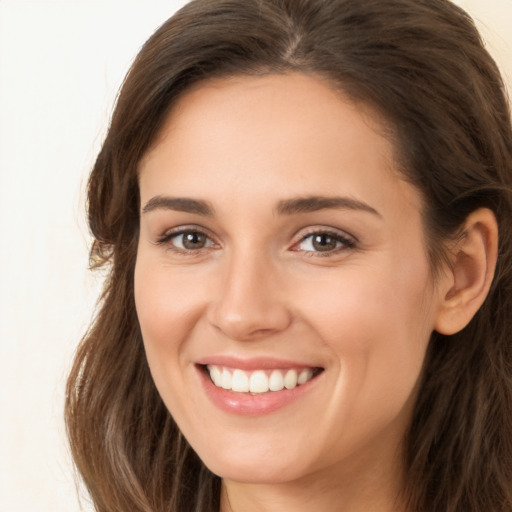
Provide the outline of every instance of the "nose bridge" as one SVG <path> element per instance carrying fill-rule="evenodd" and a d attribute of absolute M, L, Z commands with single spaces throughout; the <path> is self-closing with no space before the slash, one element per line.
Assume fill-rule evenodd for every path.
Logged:
<path fill-rule="evenodd" d="M 234 251 L 226 259 L 221 283 L 215 300 L 210 309 L 210 322 L 231 339 L 244 340 L 254 339 L 280 331 L 286 328 L 290 322 L 290 313 L 279 290 L 276 278 L 277 270 L 268 256 L 264 251 L 254 251 L 249 248 Z"/>

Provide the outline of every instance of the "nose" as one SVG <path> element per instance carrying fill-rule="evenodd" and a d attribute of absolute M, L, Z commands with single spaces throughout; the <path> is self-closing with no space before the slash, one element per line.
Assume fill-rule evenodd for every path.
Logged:
<path fill-rule="evenodd" d="M 292 316 L 284 296 L 283 290 L 276 276 L 278 271 L 267 261 L 263 257 L 238 255 L 240 257 L 233 257 L 226 267 L 220 286 L 214 300 L 209 304 L 208 317 L 209 323 L 231 339 L 241 341 L 257 340 L 283 331 L 291 324 Z"/>

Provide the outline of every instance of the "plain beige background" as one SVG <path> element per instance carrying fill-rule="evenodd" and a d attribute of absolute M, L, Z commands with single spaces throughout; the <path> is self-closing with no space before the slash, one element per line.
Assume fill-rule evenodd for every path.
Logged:
<path fill-rule="evenodd" d="M 88 234 L 84 217 L 84 192 L 87 175 L 103 137 L 117 90 L 132 59 L 143 42 L 184 0 L 154 1 L 0 0 L 0 418 L 0 512 L 75 512 L 80 511 L 72 468 L 67 451 L 62 418 L 65 378 L 77 343 L 92 316 L 101 278 L 87 272 Z M 491 52 L 498 61 L 508 81 L 512 86 L 512 0 L 458 0 L 477 20 Z M 82 502 L 83 510 L 92 510 L 85 498 Z"/>

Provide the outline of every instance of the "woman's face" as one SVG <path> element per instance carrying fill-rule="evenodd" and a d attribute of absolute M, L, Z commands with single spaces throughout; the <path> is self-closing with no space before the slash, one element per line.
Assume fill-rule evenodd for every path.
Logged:
<path fill-rule="evenodd" d="M 384 138 L 376 115 L 344 99 L 319 79 L 299 74 L 223 79 L 199 85 L 177 101 L 158 139 L 140 164 L 141 220 L 135 279 L 136 306 L 151 372 L 162 398 L 188 441 L 211 470 L 227 479 L 248 482 L 291 482 L 323 471 L 356 472 L 368 465 L 384 465 L 394 458 L 407 425 L 423 360 L 440 301 L 430 275 L 422 223 L 420 196 L 412 186 L 401 180 L 394 167 L 392 145 Z"/>

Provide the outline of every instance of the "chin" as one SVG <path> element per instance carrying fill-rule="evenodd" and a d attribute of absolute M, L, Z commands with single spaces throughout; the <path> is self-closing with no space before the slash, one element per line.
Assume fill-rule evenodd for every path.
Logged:
<path fill-rule="evenodd" d="M 284 464 L 280 461 L 275 461 L 268 459 L 264 461 L 237 461 L 215 460 L 210 464 L 206 464 L 209 470 L 223 479 L 242 483 L 255 484 L 276 484 L 290 482 L 298 479 L 308 472 L 295 465 Z"/>
<path fill-rule="evenodd" d="M 243 439 L 232 438 L 226 442 L 211 442 L 208 447 L 203 446 L 197 446 L 196 452 L 210 471 L 224 479 L 246 483 L 256 483 L 260 484 L 281 483 L 293 481 L 310 472 L 311 466 L 304 451 L 298 450 L 293 442 L 287 443 L 283 440 L 279 443 L 265 442 L 253 434 Z M 213 445 L 216 449 L 212 450 Z"/>

